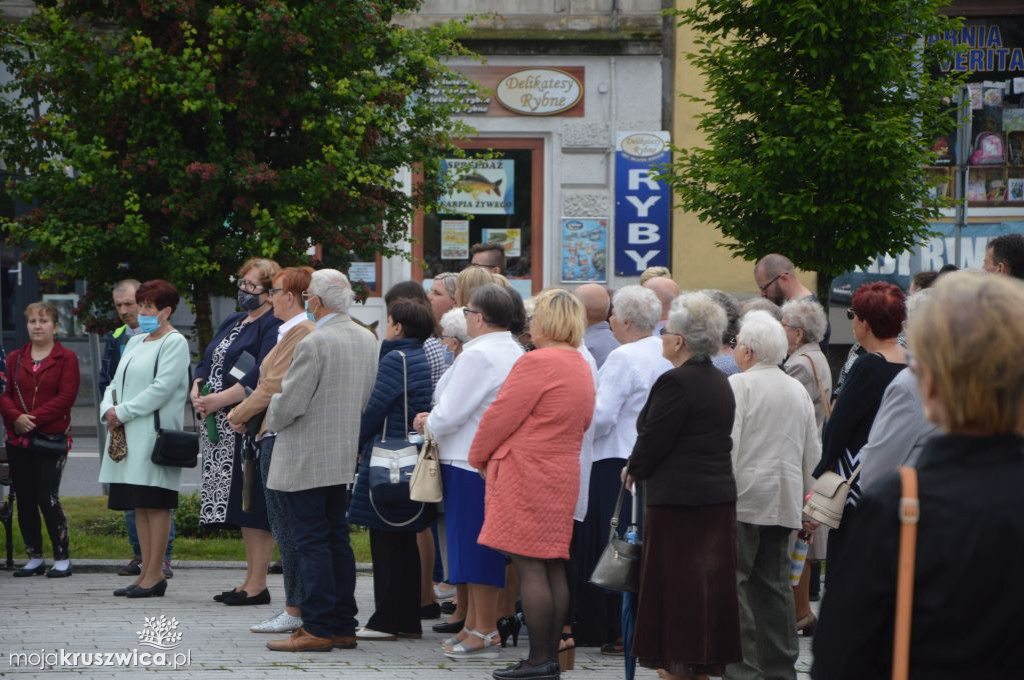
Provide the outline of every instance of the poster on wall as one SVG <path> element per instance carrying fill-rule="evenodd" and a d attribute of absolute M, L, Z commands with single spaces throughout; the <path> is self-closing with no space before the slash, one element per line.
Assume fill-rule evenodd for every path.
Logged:
<path fill-rule="evenodd" d="M 620 132 L 617 136 L 615 156 L 615 212 L 614 267 L 617 274 L 623 276 L 639 276 L 650 266 L 669 266 L 671 194 L 666 182 L 655 180 L 661 166 L 671 161 L 670 135 L 665 131 L 646 132 Z"/>
<path fill-rule="evenodd" d="M 485 228 L 481 230 L 481 243 L 498 243 L 503 246 L 506 257 L 521 257 L 521 229 L 507 229 Z"/>
<path fill-rule="evenodd" d="M 469 220 L 441 220 L 441 259 L 466 260 L 469 256 Z"/>
<path fill-rule="evenodd" d="M 923 271 L 937 271 L 947 264 L 953 264 L 955 257 L 955 225 L 949 221 L 930 225 L 935 233 L 916 248 L 894 256 L 886 255 L 877 256 L 869 265 L 840 275 L 833 280 L 830 297 L 833 302 L 849 303 L 854 292 L 865 283 L 884 281 L 895 284 L 908 291 L 913 274 Z M 1006 221 L 990 223 L 971 223 L 963 231 L 961 243 L 961 261 L 955 264 L 964 269 L 982 270 L 988 243 L 995 237 L 1006 234 L 1024 234 L 1024 221 Z"/>
<path fill-rule="evenodd" d="M 514 215 L 514 159 L 442 159 L 442 170 L 447 176 L 452 186 L 452 191 L 441 198 L 438 205 L 438 212 L 444 214 Z"/>
<path fill-rule="evenodd" d="M 563 218 L 561 222 L 562 226 L 561 251 L 561 283 L 581 283 L 588 282 L 603 283 L 607 281 L 608 220 L 601 218 Z"/>

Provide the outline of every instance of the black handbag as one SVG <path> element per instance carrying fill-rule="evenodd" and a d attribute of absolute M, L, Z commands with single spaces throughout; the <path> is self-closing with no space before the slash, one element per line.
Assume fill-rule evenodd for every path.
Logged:
<path fill-rule="evenodd" d="M 627 592 L 638 592 L 642 546 L 640 542 L 632 543 L 619 536 L 617 530 L 621 508 L 625 491 L 625 481 L 623 481 L 611 520 L 609 541 L 591 575 L 590 582 L 599 587 L 611 590 Z M 633 498 L 631 523 L 627 531 L 636 531 L 638 508 L 638 495 L 634 493 Z"/>
<path fill-rule="evenodd" d="M 156 432 L 156 440 L 151 456 L 151 462 L 158 465 L 171 467 L 190 468 L 196 467 L 198 463 L 199 447 L 199 432 L 168 429 L 161 428 L 160 423 L 159 408 L 154 413 L 154 425 Z M 159 354 L 163 351 L 160 347 L 154 367 L 154 381 L 157 374 L 159 362 Z M 189 376 L 189 384 L 191 384 L 191 366 L 188 370 Z M 193 422 L 195 425 L 195 415 L 193 411 Z"/>
<path fill-rule="evenodd" d="M 49 434 L 38 431 L 34 431 L 28 434 L 29 450 L 35 453 L 53 455 L 66 455 L 69 449 L 66 433 Z M 22 395 L 18 381 L 21 357 L 19 355 L 16 361 L 14 374 L 12 378 L 17 396 L 22 407 L 23 413 L 28 413 L 30 409 L 28 408 Z"/>

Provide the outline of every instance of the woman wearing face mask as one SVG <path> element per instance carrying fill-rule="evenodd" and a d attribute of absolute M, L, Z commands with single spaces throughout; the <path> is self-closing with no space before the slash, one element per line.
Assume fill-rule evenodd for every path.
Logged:
<path fill-rule="evenodd" d="M 253 565 L 263 563 L 261 556 L 270 557 L 273 547 L 262 488 L 259 483 L 252 485 L 251 506 L 242 511 L 243 483 L 242 442 L 244 436 L 233 431 L 227 418 L 229 408 L 246 398 L 246 388 L 255 389 L 258 383 L 261 363 L 278 340 L 278 329 L 282 322 L 274 315 L 268 294 L 274 278 L 280 271 L 278 264 L 270 259 L 250 258 L 239 269 L 237 301 L 241 311 L 227 317 L 206 349 L 202 360 L 196 368 L 190 396 L 193 406 L 205 423 L 199 428 L 202 456 L 200 525 L 228 525 L 241 527 L 249 567 L 243 584 L 231 591 L 217 595 L 214 599 L 229 605 L 266 604 L 271 600 L 266 585 L 266 565 L 257 570 Z"/>
<path fill-rule="evenodd" d="M 189 350 L 187 339 L 172 327 L 169 320 L 180 300 L 177 290 L 166 280 L 150 280 L 139 287 L 136 294 L 139 311 L 140 332 L 132 337 L 105 392 L 99 410 L 108 432 L 123 425 L 128 454 L 117 462 L 107 455 L 110 437 L 103 448 L 99 482 L 109 484 L 108 508 L 116 510 L 134 510 L 142 557 L 141 573 L 130 586 L 114 590 L 114 595 L 132 598 L 162 597 L 168 586 L 161 567 L 170 531 L 170 510 L 177 507 L 181 468 L 158 465 L 150 460 L 156 439 L 157 413 L 160 427 L 173 430 L 182 429 L 188 381 Z"/>

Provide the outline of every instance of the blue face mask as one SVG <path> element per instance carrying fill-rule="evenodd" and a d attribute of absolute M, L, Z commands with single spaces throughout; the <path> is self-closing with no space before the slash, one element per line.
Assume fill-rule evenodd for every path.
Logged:
<path fill-rule="evenodd" d="M 310 321 L 316 322 L 316 319 L 313 313 L 309 311 L 309 304 L 308 299 L 304 304 L 304 308 L 306 312 L 307 318 Z"/>
<path fill-rule="evenodd" d="M 159 320 L 157 316 L 140 315 L 138 317 L 139 328 L 141 332 L 150 333 L 155 332 L 159 327 Z"/>

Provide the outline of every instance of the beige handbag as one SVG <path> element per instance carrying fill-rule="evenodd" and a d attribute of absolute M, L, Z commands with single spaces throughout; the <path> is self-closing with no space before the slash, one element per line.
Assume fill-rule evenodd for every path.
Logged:
<path fill-rule="evenodd" d="M 425 440 L 410 479 L 410 499 L 414 501 L 435 503 L 443 501 L 443 492 L 438 447 L 428 428 L 424 427 L 424 434 Z"/>
<path fill-rule="evenodd" d="M 803 513 L 818 522 L 834 529 L 839 527 L 851 485 L 859 475 L 861 465 L 857 465 L 848 480 L 838 473 L 830 471 L 824 472 L 813 484 L 810 495 L 803 508 Z"/>
<path fill-rule="evenodd" d="M 901 486 L 900 519 L 901 523 L 897 586 L 892 680 L 907 680 L 909 672 L 910 646 L 914 581 L 914 572 L 916 559 L 917 529 L 920 511 L 918 495 L 918 481 L 916 469 L 903 465 L 899 469 L 901 477 Z"/>
<path fill-rule="evenodd" d="M 114 462 L 119 462 L 127 456 L 127 447 L 126 436 L 123 424 L 121 424 L 109 431 L 109 441 L 107 453 Z M 115 406 L 117 405 L 117 394 L 116 390 L 112 390 L 112 401 Z"/>

